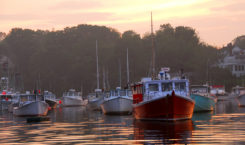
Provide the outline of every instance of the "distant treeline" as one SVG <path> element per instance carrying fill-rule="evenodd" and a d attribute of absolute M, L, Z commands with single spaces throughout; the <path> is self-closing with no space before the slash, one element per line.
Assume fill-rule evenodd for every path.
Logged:
<path fill-rule="evenodd" d="M 99 66 L 100 76 L 100 86 L 102 89 L 103 79 L 103 69 L 104 75 L 107 81 L 107 87 L 114 88 L 119 85 L 119 65 L 121 65 L 122 87 L 126 86 L 126 51 L 128 47 L 129 53 L 130 82 L 139 81 L 141 77 L 145 77 L 150 76 L 151 72 L 152 41 L 150 33 L 146 34 L 142 37 L 134 31 L 126 31 L 122 34 L 114 29 L 102 26 L 86 25 L 79 25 L 75 27 L 71 27 L 58 31 L 47 31 L 39 30 L 35 31 L 27 29 L 15 28 L 0 42 L 0 51 L 1 55 L 8 56 L 14 64 L 12 71 L 20 73 L 22 78 L 25 89 L 33 89 L 39 79 L 39 85 L 44 89 L 54 91 L 59 95 L 64 91 L 70 88 L 80 89 L 82 87 L 85 94 L 92 91 L 96 88 L 96 55 L 95 42 L 98 41 Z M 224 84 L 227 78 L 232 78 L 231 73 L 226 70 L 214 67 L 220 57 L 218 49 L 201 41 L 196 31 L 192 28 L 183 26 L 173 27 L 169 24 L 163 24 L 154 34 L 154 43 L 156 47 L 156 70 L 159 71 L 161 67 L 170 67 L 172 72 L 176 73 L 182 68 L 188 76 L 192 84 L 206 83 L 208 81 L 214 84 Z"/>

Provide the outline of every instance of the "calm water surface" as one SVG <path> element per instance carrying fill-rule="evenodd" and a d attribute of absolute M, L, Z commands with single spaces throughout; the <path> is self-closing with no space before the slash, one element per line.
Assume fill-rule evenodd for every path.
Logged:
<path fill-rule="evenodd" d="M 132 116 L 108 116 L 104 115 L 100 112 L 94 112 L 90 111 L 85 107 L 76 107 L 58 108 L 48 113 L 50 120 L 39 123 L 26 123 L 26 118 L 16 117 L 6 112 L 0 112 L 0 144 L 60 144 L 130 144 L 228 144 L 245 144 L 245 108 L 239 108 L 236 101 L 230 100 L 228 101 L 220 101 L 217 103 L 215 111 L 206 113 L 194 113 L 192 120 L 172 122 L 163 122 L 135 121 Z"/>

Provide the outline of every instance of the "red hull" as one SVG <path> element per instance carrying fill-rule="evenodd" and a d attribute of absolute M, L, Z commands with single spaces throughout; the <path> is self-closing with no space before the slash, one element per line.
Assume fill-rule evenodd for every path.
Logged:
<path fill-rule="evenodd" d="M 172 95 L 161 97 L 157 99 L 152 100 L 139 103 L 134 105 L 134 116 L 136 119 L 147 120 L 178 120 L 191 119 L 193 114 L 194 104 L 196 103 L 190 99 L 185 98 L 177 95 L 176 94 L 172 94 Z"/>

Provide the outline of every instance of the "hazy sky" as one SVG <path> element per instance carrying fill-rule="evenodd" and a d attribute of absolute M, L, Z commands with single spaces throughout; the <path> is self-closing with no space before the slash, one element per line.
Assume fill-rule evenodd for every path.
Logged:
<path fill-rule="evenodd" d="M 169 23 L 173 26 L 189 26 L 194 28 L 198 33 L 202 41 L 206 42 L 212 45 L 219 46 L 225 45 L 236 37 L 241 35 L 245 35 L 245 0 L 0 0 L 0 31 L 8 33 L 12 28 L 17 27 L 35 29 L 56 30 L 78 25 L 79 24 L 90 24 L 103 25 L 117 29 L 121 33 L 127 30 L 132 30 L 142 35 L 150 31 L 150 12 L 153 11 L 153 16 L 154 30 L 158 30 L 161 24 Z"/>

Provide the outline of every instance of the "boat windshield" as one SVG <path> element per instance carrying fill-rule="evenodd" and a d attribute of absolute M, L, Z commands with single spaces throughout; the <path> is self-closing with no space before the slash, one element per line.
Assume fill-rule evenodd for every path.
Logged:
<path fill-rule="evenodd" d="M 178 91 L 185 91 L 186 89 L 186 83 L 184 82 L 175 82 L 175 90 Z"/>
<path fill-rule="evenodd" d="M 192 93 L 208 93 L 208 88 L 203 86 L 204 87 L 198 86 L 200 87 L 192 87 L 191 90 Z"/>
<path fill-rule="evenodd" d="M 158 84 L 149 84 L 149 91 L 159 91 L 159 89 Z"/>
<path fill-rule="evenodd" d="M 173 87 L 172 86 L 172 82 L 165 82 L 163 83 L 162 84 L 162 91 L 172 91 Z"/>

